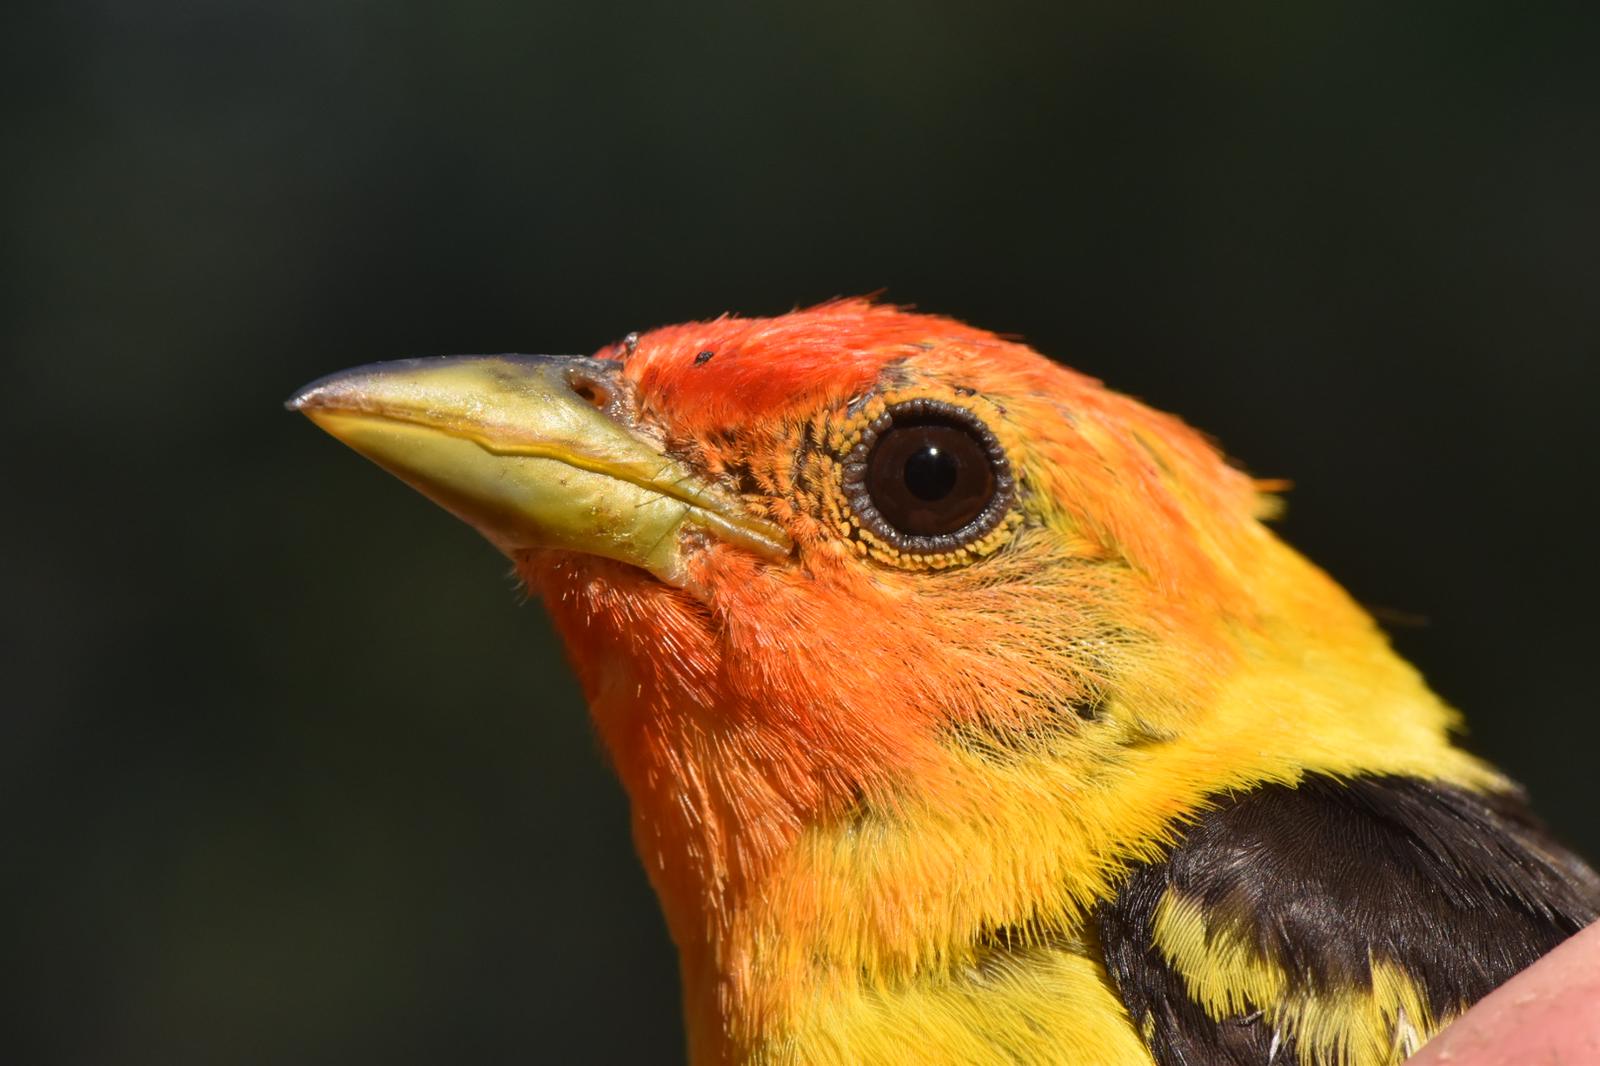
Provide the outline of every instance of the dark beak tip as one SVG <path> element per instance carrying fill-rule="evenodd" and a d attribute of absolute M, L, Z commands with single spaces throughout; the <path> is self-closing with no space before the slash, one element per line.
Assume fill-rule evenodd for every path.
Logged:
<path fill-rule="evenodd" d="M 319 406 L 321 401 L 325 401 L 329 384 L 338 378 L 348 376 L 348 372 L 338 372 L 315 379 L 300 387 L 283 402 L 284 409 L 291 412 L 306 413 L 308 408 Z"/>
<path fill-rule="evenodd" d="M 329 391 L 325 386 L 325 379 L 320 379 L 301 388 L 283 402 L 283 406 L 286 411 L 307 414 L 311 408 L 325 406 Z"/>
<path fill-rule="evenodd" d="M 347 403 L 359 399 L 360 390 L 385 376 L 396 373 L 413 371 L 464 357 L 436 356 L 407 358 L 364 364 L 336 371 L 318 378 L 304 385 L 284 402 L 284 408 L 292 412 L 305 413 L 314 408 L 343 406 Z"/>
<path fill-rule="evenodd" d="M 335 400 L 342 392 L 347 398 L 352 385 L 371 380 L 371 365 L 333 372 L 316 379 L 304 385 L 284 401 L 284 408 L 290 412 L 306 413 L 313 408 L 330 406 L 330 400 Z"/>

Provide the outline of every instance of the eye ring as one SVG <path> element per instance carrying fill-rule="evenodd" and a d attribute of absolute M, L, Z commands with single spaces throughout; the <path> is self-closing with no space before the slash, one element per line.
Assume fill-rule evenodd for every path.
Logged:
<path fill-rule="evenodd" d="M 841 485 L 845 498 L 864 531 L 897 552 L 912 555 L 940 555 L 956 552 L 991 533 L 1007 518 L 1016 496 L 1016 481 L 1004 450 L 992 431 L 969 409 L 939 399 L 916 398 L 893 403 L 863 428 L 860 437 L 843 457 Z"/>

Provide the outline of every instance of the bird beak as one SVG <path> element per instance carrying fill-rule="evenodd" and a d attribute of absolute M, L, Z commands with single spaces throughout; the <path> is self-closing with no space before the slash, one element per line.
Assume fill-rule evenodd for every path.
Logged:
<path fill-rule="evenodd" d="M 580 357 L 504 355 L 402 360 L 368 365 L 328 376 L 305 387 L 286 405 L 470 524 L 509 557 L 529 549 L 554 549 L 592 554 L 641 567 L 669 585 L 685 587 L 685 533 L 698 530 L 774 560 L 788 556 L 792 545 L 782 528 L 750 513 L 739 498 L 663 452 L 638 431 L 619 363 Z"/>

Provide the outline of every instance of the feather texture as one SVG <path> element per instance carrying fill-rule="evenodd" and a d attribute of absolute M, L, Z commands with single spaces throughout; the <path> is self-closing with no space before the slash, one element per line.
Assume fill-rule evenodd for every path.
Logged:
<path fill-rule="evenodd" d="M 438 470 L 467 470 L 494 508 L 411 471 L 437 498 L 493 527 L 560 514 L 563 551 L 500 531 L 526 585 L 541 595 L 566 642 L 604 745 L 631 799 L 635 840 L 680 952 L 690 1053 L 698 1063 L 1059 1062 L 1101 1066 L 1293 1061 L 1304 1066 L 1357 1066 L 1398 1060 L 1468 1004 L 1596 914 L 1596 880 L 1525 817 L 1508 780 L 1452 742 L 1458 721 L 1343 590 L 1263 525 L 1279 503 L 1193 429 L 1009 339 L 941 318 L 849 299 L 769 319 L 722 318 L 634 335 L 591 360 L 473 360 L 451 380 L 501 390 L 494 405 L 413 387 L 422 364 L 344 376 L 297 399 L 310 410 L 380 381 L 391 405 L 357 397 L 327 423 L 451 459 Z M 593 500 L 646 499 L 654 532 L 638 546 L 632 510 L 578 505 L 560 491 L 580 470 Z M 584 425 L 631 457 L 626 469 L 567 437 Z M 477 424 L 487 409 L 522 412 L 564 444 L 534 439 L 536 427 Z M 957 484 L 975 516 L 942 528 L 936 503 Z M 378 423 L 421 394 L 404 436 Z M 896 452 L 880 442 L 901 431 L 941 441 Z M 684 519 L 694 501 L 715 501 L 719 526 Z M 757 542 L 718 535 L 740 520 L 766 531 Z M 512 484 L 532 484 L 544 511 L 505 495 Z"/>

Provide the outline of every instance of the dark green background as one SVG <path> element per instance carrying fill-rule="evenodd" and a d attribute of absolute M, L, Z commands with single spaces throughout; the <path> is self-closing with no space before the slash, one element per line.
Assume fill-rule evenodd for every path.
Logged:
<path fill-rule="evenodd" d="M 4 694 L 0 762 L 6 969 L 24 988 L 5 1002 L 7 1061 L 97 1064 L 671 1062 L 680 1057 L 673 957 L 626 836 L 626 816 L 539 608 L 521 607 L 503 563 L 471 533 L 277 406 L 303 380 L 355 363 L 424 352 L 588 351 L 630 330 L 730 309 L 757 314 L 867 290 L 1008 332 L 1207 428 L 1256 473 L 1296 479 L 1284 533 L 1395 622 L 1397 643 L 1473 721 L 1473 743 L 1526 781 L 1560 832 L 1600 854 L 1595 821 L 1597 592 L 1590 526 L 1600 305 L 1595 5 L 1355 4 L 1236 5 L 860 3 L 661 5 L 103 0 L 5 11 L 3 186 Z"/>

